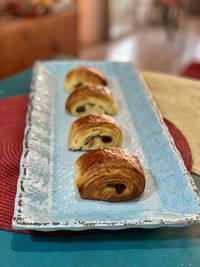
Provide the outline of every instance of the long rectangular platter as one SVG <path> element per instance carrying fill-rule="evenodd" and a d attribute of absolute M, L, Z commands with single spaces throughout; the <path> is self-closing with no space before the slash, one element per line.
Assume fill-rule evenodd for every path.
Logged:
<path fill-rule="evenodd" d="M 178 152 L 148 91 L 142 79 L 135 68 L 129 63 L 116 63 L 73 61 L 36 62 L 34 69 L 23 146 L 13 220 L 13 228 L 18 229 L 29 229 L 45 231 L 64 230 L 108 229 L 141 228 L 151 228 L 167 226 L 182 226 L 200 222 L 200 197 L 192 178 L 188 173 Z M 124 137 L 123 148 L 137 156 L 144 167 L 146 178 L 146 187 L 143 195 L 135 200 L 117 203 L 111 203 L 107 202 L 81 199 L 76 189 L 74 182 L 75 173 L 74 162 L 83 153 L 69 151 L 67 147 L 69 129 L 75 118 L 65 111 L 65 102 L 68 96 L 63 87 L 65 75 L 72 68 L 83 65 L 94 66 L 100 69 L 108 77 L 109 87 L 117 100 L 120 110 L 119 114 L 114 117 L 121 127 Z"/>

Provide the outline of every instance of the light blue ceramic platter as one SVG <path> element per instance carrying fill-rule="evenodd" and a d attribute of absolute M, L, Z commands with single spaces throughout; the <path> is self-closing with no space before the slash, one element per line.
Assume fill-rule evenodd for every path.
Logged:
<path fill-rule="evenodd" d="M 157 109 L 146 89 L 144 83 L 130 63 L 115 63 L 72 61 L 56 62 L 58 61 L 37 63 L 34 68 L 32 85 L 22 154 L 13 221 L 13 228 L 18 229 L 30 229 L 46 231 L 61 230 L 114 229 L 135 228 L 133 227 L 150 228 L 168 226 L 185 226 L 186 224 L 199 223 L 200 219 L 200 197 L 192 178 L 187 172 L 179 153 L 178 153 Z M 119 105 L 120 110 L 119 115 L 114 117 L 120 125 L 124 136 L 123 148 L 128 151 L 134 153 L 142 163 L 146 176 L 146 187 L 144 193 L 141 197 L 131 201 L 116 203 L 81 199 L 76 189 L 74 182 L 75 173 L 74 168 L 74 161 L 83 153 L 69 151 L 67 147 L 69 127 L 76 118 L 68 114 L 65 110 L 65 102 L 68 96 L 64 91 L 63 85 L 65 74 L 72 68 L 81 65 L 97 66 L 108 78 L 110 87 Z"/>

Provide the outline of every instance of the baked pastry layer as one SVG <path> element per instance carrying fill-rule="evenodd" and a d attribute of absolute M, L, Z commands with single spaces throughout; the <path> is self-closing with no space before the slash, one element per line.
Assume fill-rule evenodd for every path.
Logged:
<path fill-rule="evenodd" d="M 66 108 L 69 113 L 76 116 L 82 116 L 90 114 L 97 115 L 103 114 L 114 115 L 117 113 L 118 109 L 117 104 L 115 100 L 113 95 L 107 87 L 100 85 L 84 85 L 86 86 L 81 86 L 76 89 L 71 93 L 66 102 Z"/>
<path fill-rule="evenodd" d="M 145 177 L 143 169 L 138 159 L 133 155 L 126 152 L 122 149 L 118 148 L 102 148 L 86 153 L 79 157 L 75 163 L 76 171 L 76 177 L 75 179 L 77 188 L 80 194 L 81 198 L 95 200 L 116 201 L 129 200 L 137 197 L 143 193 L 145 186 Z"/>
<path fill-rule="evenodd" d="M 71 92 L 76 88 L 82 85 L 107 85 L 107 80 L 101 71 L 95 67 L 92 67 L 83 66 L 75 68 L 74 68 L 69 71 L 65 77 L 64 86 L 66 92 Z"/>
<path fill-rule="evenodd" d="M 71 127 L 69 134 L 69 149 L 74 150 L 92 150 L 103 147 L 117 147 L 121 146 L 122 140 L 122 133 L 116 121 L 109 116 L 105 115 L 88 115 L 78 119 L 74 121 Z"/>

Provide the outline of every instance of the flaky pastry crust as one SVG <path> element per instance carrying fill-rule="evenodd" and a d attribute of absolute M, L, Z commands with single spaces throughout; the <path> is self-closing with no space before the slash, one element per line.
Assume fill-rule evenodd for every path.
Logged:
<path fill-rule="evenodd" d="M 116 121 L 109 116 L 105 115 L 86 115 L 88 116 L 81 117 L 73 122 L 69 134 L 69 149 L 74 150 L 92 150 L 103 147 L 120 147 L 122 142 L 122 133 Z"/>
<path fill-rule="evenodd" d="M 137 197 L 143 193 L 145 186 L 145 177 L 143 169 L 138 159 L 133 155 L 119 148 L 102 148 L 86 153 L 79 157 L 75 163 L 76 171 L 76 177 L 75 179 L 77 188 L 82 198 L 94 200 L 117 201 L 129 200 Z"/>
<path fill-rule="evenodd" d="M 75 116 L 84 116 L 90 114 L 97 115 L 106 114 L 111 115 L 115 115 L 118 111 L 118 107 L 113 95 L 110 90 L 106 87 L 101 85 L 85 85 L 79 87 L 72 92 L 68 98 L 66 102 L 66 110 L 71 114 Z"/>
<path fill-rule="evenodd" d="M 107 85 L 107 80 L 105 76 L 103 74 L 98 68 L 94 67 L 84 66 L 80 66 L 82 67 L 77 67 L 72 69 L 66 74 L 64 83 L 64 87 L 66 92 L 71 92 L 76 88 L 79 86 L 84 85 Z"/>

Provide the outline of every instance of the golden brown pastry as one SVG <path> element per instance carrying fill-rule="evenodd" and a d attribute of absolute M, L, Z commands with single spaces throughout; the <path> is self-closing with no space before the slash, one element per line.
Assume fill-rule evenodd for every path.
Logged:
<path fill-rule="evenodd" d="M 117 113 L 118 109 L 117 104 L 115 100 L 113 95 L 107 87 L 100 85 L 84 85 L 86 86 L 81 86 L 79 87 L 71 93 L 66 102 L 66 108 L 70 114 L 77 116 L 82 116 L 90 114 L 97 115 L 106 114 L 110 115 L 114 115 Z"/>
<path fill-rule="evenodd" d="M 104 115 L 88 115 L 78 119 L 74 121 L 71 127 L 69 134 L 69 149 L 74 150 L 92 150 L 103 147 L 119 147 L 122 142 L 122 134 L 118 124 L 110 116 Z"/>
<path fill-rule="evenodd" d="M 95 67 L 91 67 L 83 66 L 81 67 L 77 67 L 70 70 L 65 77 L 64 86 L 66 92 L 72 92 L 73 90 L 81 85 L 107 85 L 107 81 L 103 74 L 100 70 Z"/>
<path fill-rule="evenodd" d="M 76 171 L 76 178 L 75 178 L 77 187 L 80 194 L 81 198 L 95 200 L 116 201 L 129 200 L 137 197 L 143 193 L 145 186 L 145 178 L 144 174 L 143 169 L 138 159 L 133 155 L 126 152 L 122 149 L 116 148 L 102 148 L 86 153 L 79 157 L 75 163 Z"/>

